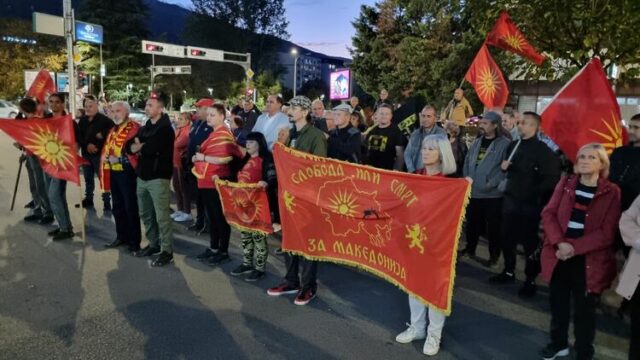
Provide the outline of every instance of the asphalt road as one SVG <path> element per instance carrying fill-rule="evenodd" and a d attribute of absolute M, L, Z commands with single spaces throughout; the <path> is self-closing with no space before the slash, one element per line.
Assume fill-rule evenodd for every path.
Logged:
<path fill-rule="evenodd" d="M 17 168 L 17 153 L 6 136 L 0 133 L 0 359 L 404 359 L 422 359 L 422 342 L 405 345 L 394 342 L 395 335 L 404 329 L 409 315 L 407 296 L 394 286 L 372 276 L 353 269 L 331 264 L 320 264 L 318 298 L 307 306 L 294 306 L 292 297 L 273 298 L 266 295 L 266 289 L 280 282 L 284 266 L 282 257 L 270 256 L 267 269 L 269 275 L 258 283 L 249 283 L 228 274 L 240 261 L 239 233 L 233 231 L 231 250 L 233 261 L 212 269 L 188 258 L 200 252 L 208 242 L 206 235 L 196 236 L 176 224 L 176 264 L 163 268 L 151 268 L 148 260 L 135 258 L 120 250 L 104 250 L 103 245 L 115 237 L 113 219 L 99 211 L 86 214 L 86 241 L 78 235 L 72 240 L 53 243 L 45 234 L 51 228 L 22 222 L 28 191 L 25 171 L 19 190 L 16 210 L 10 213 L 9 205 Z M 537 359 L 537 351 L 546 344 L 549 319 L 547 288 L 543 286 L 534 300 L 524 301 L 516 296 L 519 285 L 493 286 L 485 281 L 494 272 L 466 259 L 458 263 L 453 311 L 445 326 L 441 351 L 435 359 Z M 600 314 L 598 318 L 597 359 L 624 359 L 628 344 L 628 324 L 608 314 Z M 81 194 L 75 185 L 68 185 L 70 204 L 78 203 Z M 77 232 L 82 227 L 79 209 L 71 209 L 73 222 Z M 277 240 L 270 239 L 271 250 L 277 247 Z"/>

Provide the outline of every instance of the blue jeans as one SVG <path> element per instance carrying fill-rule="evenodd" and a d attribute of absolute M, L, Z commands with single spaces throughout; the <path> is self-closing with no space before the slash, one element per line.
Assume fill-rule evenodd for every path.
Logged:
<path fill-rule="evenodd" d="M 100 175 L 100 154 L 94 155 L 85 155 L 84 159 L 90 163 L 82 166 L 83 173 L 85 180 L 85 199 L 93 200 L 94 193 L 95 187 L 95 177 Z M 102 194 L 102 198 L 105 203 L 110 203 L 110 193 L 106 192 Z"/>
<path fill-rule="evenodd" d="M 52 213 L 48 195 L 48 181 L 45 177 L 45 174 L 39 162 L 38 158 L 34 155 L 27 156 L 28 165 L 27 169 L 32 173 L 29 179 L 33 178 L 35 191 L 34 198 L 35 207 L 33 212 L 45 216 L 50 216 Z"/>
<path fill-rule="evenodd" d="M 72 229 L 66 196 L 66 189 L 67 181 L 51 177 L 52 176 L 46 175 L 49 185 L 48 192 L 48 196 L 53 214 L 61 231 L 71 231 Z"/>

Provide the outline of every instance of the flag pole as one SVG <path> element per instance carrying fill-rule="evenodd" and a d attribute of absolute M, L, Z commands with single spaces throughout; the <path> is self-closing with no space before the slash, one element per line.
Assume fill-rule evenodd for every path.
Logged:
<path fill-rule="evenodd" d="M 12 198 L 11 206 L 10 207 L 10 211 L 13 211 L 15 203 L 17 192 L 21 174 L 22 169 L 24 161 L 25 161 L 23 155 L 21 154 L 19 158 L 19 166 L 18 170 Z"/>

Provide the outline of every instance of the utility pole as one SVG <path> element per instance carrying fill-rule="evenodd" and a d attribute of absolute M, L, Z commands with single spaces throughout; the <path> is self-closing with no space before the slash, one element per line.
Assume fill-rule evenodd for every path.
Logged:
<path fill-rule="evenodd" d="M 76 106 L 76 76 L 75 72 L 73 48 L 74 17 L 71 0 L 63 0 L 64 30 L 64 35 L 66 40 L 67 50 L 68 81 L 69 85 L 69 102 L 70 112 L 75 118 Z"/>

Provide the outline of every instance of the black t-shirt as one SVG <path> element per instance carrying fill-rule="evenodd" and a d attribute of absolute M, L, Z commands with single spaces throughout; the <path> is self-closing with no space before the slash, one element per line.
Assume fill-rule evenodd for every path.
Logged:
<path fill-rule="evenodd" d="M 491 138 L 489 139 L 485 137 L 483 137 L 481 141 L 481 143 L 477 159 L 476 160 L 476 166 L 483 160 L 486 154 L 489 147 L 496 137 Z"/>
<path fill-rule="evenodd" d="M 584 229 L 588 207 L 592 200 L 597 190 L 597 186 L 592 187 L 584 185 L 578 181 L 575 192 L 575 201 L 565 236 L 568 238 L 575 239 L 584 235 Z"/>
<path fill-rule="evenodd" d="M 404 147 L 406 144 L 406 139 L 395 124 L 392 124 L 385 128 L 381 128 L 377 127 L 369 132 L 367 137 L 368 159 L 368 164 L 375 167 L 384 169 L 393 170 L 396 157 L 396 146 L 400 146 Z"/>

